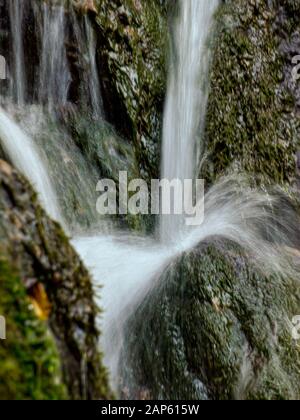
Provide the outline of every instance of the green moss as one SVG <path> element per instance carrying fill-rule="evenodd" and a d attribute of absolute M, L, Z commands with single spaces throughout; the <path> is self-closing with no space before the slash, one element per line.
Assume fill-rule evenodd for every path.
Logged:
<path fill-rule="evenodd" d="M 0 341 L 0 399 L 9 399 L 48 400 L 66 399 L 67 395 L 65 387 L 62 383 L 59 358 L 53 338 L 50 334 L 46 323 L 37 319 L 20 278 L 4 258 L 0 256 L 0 314 L 6 318 L 7 339 Z"/>
<path fill-rule="evenodd" d="M 36 195 L 26 180 L 15 171 L 5 161 L 0 161 L 0 245 L 3 255 L 7 256 L 7 262 L 3 260 L 0 272 L 0 315 L 4 314 L 12 325 L 8 328 L 15 333 L 4 344 L 5 353 L 2 358 L 9 361 L 11 357 L 20 368 L 12 372 L 11 378 L 19 376 L 23 388 L 18 388 L 19 382 L 1 375 L 2 386 L 6 389 L 16 384 L 15 397 L 23 393 L 25 398 L 59 398 L 60 389 L 58 360 L 60 360 L 63 373 L 63 381 L 68 391 L 68 398 L 73 400 L 111 398 L 112 394 L 109 389 L 107 372 L 102 362 L 102 355 L 99 351 L 99 332 L 95 321 L 100 312 L 94 301 L 92 283 L 87 271 L 58 224 L 50 220 L 38 204 Z M 43 285 L 51 306 L 49 325 L 36 320 L 31 310 L 26 292 L 20 279 L 26 283 Z M 23 359 L 28 358 L 28 369 Z M 55 337 L 55 343 L 50 334 L 50 330 Z M 55 348 L 60 352 L 58 357 Z M 55 369 L 55 359 L 58 365 Z M 49 367 L 49 376 L 46 375 Z"/>
<path fill-rule="evenodd" d="M 300 311 L 300 294 L 298 286 L 292 281 L 282 279 L 278 277 L 265 277 L 252 268 L 249 262 L 235 246 L 227 242 L 220 245 L 204 245 L 196 251 L 185 255 L 167 269 L 160 279 L 160 287 L 152 292 L 139 307 L 128 323 L 128 346 L 124 350 L 124 386 L 129 388 L 131 397 L 136 397 L 145 388 L 154 399 L 256 399 L 300 399 L 300 350 L 292 338 L 289 321 Z"/>
<path fill-rule="evenodd" d="M 165 8 L 156 0 L 139 1 L 127 0 L 122 1 L 114 0 L 109 2 L 99 1 L 98 12 L 96 19 L 101 48 L 99 50 L 102 76 L 105 80 L 104 91 L 104 105 L 109 112 L 107 116 L 127 137 L 132 143 L 135 149 L 136 158 L 139 163 L 142 175 L 157 178 L 159 162 L 159 157 L 161 130 L 161 119 L 166 81 L 166 69 L 165 62 L 168 34 Z"/>
<path fill-rule="evenodd" d="M 284 70 L 288 59 L 280 50 L 281 39 L 280 34 L 286 31 L 288 39 L 299 25 L 299 2 L 287 2 L 283 5 L 276 2 L 271 5 L 264 1 L 246 2 L 242 0 L 226 2 L 220 9 L 217 15 L 218 29 L 211 81 L 211 93 L 209 99 L 205 139 L 210 160 L 204 171 L 206 178 L 212 181 L 221 174 L 233 168 L 262 176 L 265 182 L 291 183 L 295 175 L 295 152 L 299 146 L 300 130 L 299 122 L 294 113 L 295 100 L 284 84 Z M 287 27 L 278 27 L 279 14 L 285 12 L 289 16 L 281 19 L 294 23 Z M 298 7 L 296 16 L 288 8 L 288 3 Z"/>
<path fill-rule="evenodd" d="M 120 138 L 111 126 L 104 121 L 97 122 L 86 118 L 78 116 L 70 122 L 73 138 L 78 147 L 79 147 L 89 162 L 93 164 L 98 170 L 99 177 L 113 179 L 118 182 L 119 176 L 119 171 L 127 171 L 129 178 L 135 178 L 138 174 L 137 164 L 135 160 L 134 151 L 131 145 L 127 141 Z"/>

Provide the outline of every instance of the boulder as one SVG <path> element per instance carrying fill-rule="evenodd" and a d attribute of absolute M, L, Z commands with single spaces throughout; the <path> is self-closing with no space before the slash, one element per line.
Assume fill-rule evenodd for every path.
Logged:
<path fill-rule="evenodd" d="M 189 400 L 215 400 L 246 399 L 287 400 L 300 398 L 300 348 L 292 335 L 292 320 L 300 311 L 300 290 L 297 280 L 265 276 L 253 268 L 243 253 L 232 243 L 221 241 L 213 241 L 202 245 L 196 250 L 181 257 L 167 268 L 154 290 L 142 303 L 128 321 L 126 335 L 128 342 L 122 353 L 122 392 L 131 398 L 146 397 L 156 399 Z"/>
<path fill-rule="evenodd" d="M 59 225 L 51 220 L 40 206 L 36 195 L 28 182 L 4 161 L 0 159 L 0 255 L 1 299 L 8 300 L 11 305 L 0 307 L 4 312 L 8 311 L 8 330 L 9 340 L 8 349 L 13 347 L 13 353 L 7 358 L 8 362 L 5 373 L 1 372 L 1 384 L 9 388 L 10 374 L 16 374 L 17 379 L 23 375 L 14 372 L 13 363 L 21 368 L 26 361 L 28 375 L 32 377 L 36 371 L 40 372 L 45 389 L 26 389 L 27 383 L 20 385 L 22 392 L 17 389 L 9 391 L 11 397 L 58 397 L 63 395 L 54 392 L 56 375 L 53 370 L 52 353 L 56 364 L 61 364 L 63 371 L 63 382 L 66 386 L 69 398 L 76 399 L 91 399 L 108 398 L 110 394 L 106 372 L 102 364 L 99 348 L 99 332 L 96 325 L 96 318 L 100 313 L 94 302 L 93 291 L 90 276 Z M 38 380 L 32 382 L 28 381 L 28 386 L 39 386 Z M 38 348 L 35 347 L 35 335 L 39 337 Z M 27 354 L 18 351 L 23 345 Z M 31 300 L 31 310 L 25 291 Z M 53 392 L 46 386 L 47 382 L 52 386 Z M 14 329 L 10 331 L 9 326 L 14 323 Z M 48 352 L 48 342 L 52 342 Z M 45 355 L 40 353 L 44 347 Z M 18 381 L 14 384 L 18 387 Z"/>

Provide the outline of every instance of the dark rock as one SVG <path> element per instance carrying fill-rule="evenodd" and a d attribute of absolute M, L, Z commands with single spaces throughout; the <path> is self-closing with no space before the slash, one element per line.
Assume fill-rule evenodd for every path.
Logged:
<path fill-rule="evenodd" d="M 106 372 L 101 362 L 101 356 L 98 349 L 99 343 L 99 332 L 96 326 L 96 316 L 100 315 L 93 299 L 93 292 L 91 280 L 88 273 L 60 227 L 47 216 L 38 203 L 36 195 L 28 183 L 4 161 L 0 161 L 0 246 L 1 254 L 21 279 L 26 286 L 44 285 L 51 306 L 51 310 L 49 322 L 57 343 L 63 368 L 64 380 L 68 389 L 69 397 L 73 399 L 92 399 L 107 398 L 111 395 L 108 388 Z"/>

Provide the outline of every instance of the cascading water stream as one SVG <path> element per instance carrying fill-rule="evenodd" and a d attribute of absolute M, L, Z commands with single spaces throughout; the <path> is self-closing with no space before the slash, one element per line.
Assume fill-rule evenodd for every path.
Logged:
<path fill-rule="evenodd" d="M 89 21 L 87 16 L 85 16 L 81 26 L 76 22 L 76 18 L 74 16 L 73 18 L 76 41 L 79 47 L 80 57 L 82 57 L 84 62 L 82 63 L 83 71 L 82 77 L 85 79 L 85 85 L 89 88 L 87 93 L 90 98 L 94 117 L 99 119 L 102 115 L 102 102 L 101 95 L 99 95 L 100 89 L 100 85 L 96 61 L 96 40 L 95 33 Z M 89 67 L 89 71 L 85 71 L 87 66 Z"/>
<path fill-rule="evenodd" d="M 202 1 L 196 0 L 180 1 L 180 13 L 176 20 L 173 34 L 172 57 L 170 65 L 168 89 L 164 115 L 162 161 L 162 178 L 172 181 L 177 179 L 182 181 L 195 178 L 197 158 L 202 142 L 198 141 L 203 126 L 206 108 L 208 89 L 206 78 L 208 72 L 210 51 L 207 47 L 208 34 L 213 22 L 213 15 L 219 0 Z M 173 243 L 186 233 L 184 215 L 169 215 L 161 217 L 161 223 L 160 232 L 162 241 L 166 243 Z M 174 200 L 182 200 L 181 196 L 175 196 Z M 173 203 L 175 208 L 177 203 Z"/>
<path fill-rule="evenodd" d="M 12 47 L 12 53 L 9 62 L 9 81 L 10 89 L 0 96 L 1 116 L 1 127 L 3 148 L 6 154 L 19 170 L 27 176 L 39 193 L 44 207 L 53 218 L 60 221 L 69 232 L 87 227 L 93 228 L 101 223 L 94 211 L 93 197 L 98 176 L 97 171 L 88 164 L 71 138 L 67 128 L 58 120 L 63 116 L 77 111 L 84 107 L 84 112 L 98 121 L 102 119 L 102 106 L 96 59 L 96 41 L 95 32 L 88 17 L 79 15 L 72 8 L 66 9 L 62 2 L 26 0 L 13 0 L 8 2 L 8 10 L 10 34 L 9 43 Z M 72 77 L 70 59 L 70 48 L 75 65 L 82 70 L 82 78 L 74 104 L 69 100 Z M 35 30 L 31 43 L 26 40 L 28 36 L 26 23 L 29 18 Z M 27 52 L 24 46 L 30 46 L 31 64 L 28 68 Z M 31 166 L 30 161 L 36 161 Z"/>
<path fill-rule="evenodd" d="M 27 176 L 38 192 L 42 204 L 52 218 L 58 221 L 64 226 L 65 224 L 58 205 L 56 194 L 46 168 L 32 139 L 23 132 L 20 127 L 11 120 L 0 107 L 0 134 L 1 144 L 4 150 L 19 171 Z"/>
<path fill-rule="evenodd" d="M 77 68 L 81 73 L 80 87 L 77 93 L 76 102 L 82 106 L 88 104 L 94 117 L 98 119 L 102 118 L 102 105 L 96 57 L 96 39 L 95 32 L 90 21 L 87 16 L 80 16 L 71 7 L 68 11 L 62 2 L 52 2 L 45 1 L 37 2 L 33 0 L 9 0 L 9 13 L 12 53 L 10 66 L 11 80 L 10 98 L 19 106 L 25 105 L 28 100 L 26 93 L 28 89 L 26 85 L 29 80 L 34 87 L 34 101 L 47 107 L 49 111 L 65 107 L 69 103 L 70 87 L 72 81 L 71 66 L 69 54 L 71 54 Z M 34 17 L 35 37 L 32 41 L 38 55 L 31 58 L 35 69 L 27 70 L 25 64 L 24 39 L 26 27 L 25 17 L 29 15 Z M 67 49 L 74 47 L 71 52 Z M 30 52 L 36 54 L 36 51 Z"/>
<path fill-rule="evenodd" d="M 123 327 L 135 305 L 144 298 L 169 262 L 184 250 L 182 246 L 178 241 L 178 221 L 171 216 L 162 217 L 161 234 L 161 243 L 156 244 L 149 240 L 133 237 L 98 238 L 94 237 L 76 239 L 73 243 L 96 278 L 105 285 L 102 293 L 103 297 L 103 304 L 107 315 L 104 319 L 103 328 L 103 341 L 105 360 L 110 370 L 114 388 L 118 388 L 118 372 L 119 356 L 123 340 Z M 174 47 L 174 58 L 171 63 L 169 87 L 165 112 L 162 167 L 164 177 L 171 180 L 175 177 L 179 179 L 194 178 L 196 162 L 194 158 L 194 150 L 200 122 L 204 117 L 207 92 L 197 89 L 200 84 L 201 77 L 205 79 L 208 68 L 209 61 L 206 55 L 206 43 L 211 26 L 213 14 L 218 4 L 218 0 L 208 3 L 202 0 L 181 0 L 180 5 L 180 11 L 178 21 L 176 25 L 176 39 Z"/>
<path fill-rule="evenodd" d="M 23 2 L 18 0 L 10 0 L 9 12 L 12 37 L 13 63 L 13 84 L 11 87 L 11 94 L 15 99 L 18 105 L 23 105 L 25 100 L 25 94 L 24 57 L 24 53 L 22 43 L 23 42 L 22 35 L 22 26 L 24 9 L 23 8 Z"/>
<path fill-rule="evenodd" d="M 215 236 L 221 236 L 239 243 L 259 265 L 274 272 L 286 273 L 289 269 L 282 257 L 282 248 L 278 244 L 289 244 L 289 234 L 292 228 L 287 219 L 283 229 L 274 222 L 273 209 L 276 203 L 273 198 L 252 190 L 242 182 L 228 178 L 215 185 L 205 198 L 205 219 L 202 225 L 188 232 L 183 225 L 183 219 L 171 216 L 161 219 L 161 241 L 115 233 L 108 235 L 102 232 L 93 235 L 85 234 L 73 238 L 74 245 L 93 275 L 95 287 L 103 285 L 98 303 L 105 311 L 101 327 L 103 331 L 102 343 L 106 363 L 110 371 L 114 388 L 118 389 L 118 372 L 119 356 L 123 340 L 123 327 L 129 314 L 155 285 L 166 266 L 181 253 L 191 249 L 202 241 Z M 179 0 L 179 14 L 176 22 L 164 123 L 162 167 L 162 176 L 168 179 L 194 179 L 198 156 L 201 151 L 197 150 L 197 141 L 204 123 L 207 94 L 206 82 L 209 64 L 208 34 L 213 22 L 213 14 L 218 4 L 218 0 Z M 0 142 L 16 167 L 28 177 L 40 195 L 42 203 L 53 218 L 64 219 L 57 204 L 58 198 L 50 180 L 49 167 L 41 156 L 34 141 L 0 107 Z M 45 4 L 41 30 L 43 49 L 41 71 L 39 78 L 39 100 L 51 105 L 58 99 L 58 106 L 66 102 L 69 83 L 69 76 L 63 44 L 59 37 L 59 28 L 65 25 L 61 10 L 50 12 Z M 94 97 L 98 78 L 96 69 L 94 41 L 88 29 L 83 36 L 76 24 L 74 30 L 80 51 L 87 51 L 81 39 L 89 40 L 87 60 L 92 68 L 91 84 L 88 89 Z M 262 225 L 272 238 L 272 242 L 265 240 L 261 230 Z M 13 31 L 14 42 L 19 49 L 19 39 Z M 93 105 L 94 110 L 101 106 L 98 102 Z M 53 74 L 58 70 L 62 72 L 58 75 Z M 19 31 L 23 30 L 20 23 Z"/>
<path fill-rule="evenodd" d="M 34 9 L 36 16 L 36 20 L 39 25 L 39 29 L 41 40 L 41 54 L 39 74 L 38 93 L 38 101 L 43 104 L 48 104 L 50 108 L 58 104 L 62 106 L 66 105 L 68 97 L 69 86 L 71 81 L 71 76 L 65 48 L 65 31 L 66 27 L 65 16 L 65 10 L 63 5 L 49 6 L 46 2 L 41 5 L 35 5 Z"/>

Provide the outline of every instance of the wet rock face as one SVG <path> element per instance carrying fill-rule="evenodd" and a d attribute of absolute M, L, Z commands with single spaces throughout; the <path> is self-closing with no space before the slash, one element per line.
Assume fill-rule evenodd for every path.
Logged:
<path fill-rule="evenodd" d="M 50 220 L 38 204 L 36 196 L 27 182 L 4 161 L 0 161 L 0 244 L 1 256 L 5 257 L 9 265 L 20 279 L 42 314 L 50 315 L 49 322 L 57 343 L 63 368 L 64 380 L 68 389 L 69 397 L 73 399 L 87 399 L 106 398 L 110 395 L 108 389 L 106 372 L 102 366 L 98 348 L 99 333 L 96 327 L 95 319 L 98 312 L 93 300 L 93 293 L 91 281 L 89 275 L 61 229 L 58 225 Z"/>
<path fill-rule="evenodd" d="M 5 340 L 0 341 L 0 400 L 51 400 L 66 399 L 68 394 L 62 380 L 61 371 L 61 365 L 54 338 L 50 333 L 45 322 L 37 318 L 34 308 L 33 303 L 29 298 L 23 283 L 19 276 L 17 271 L 3 254 L 1 248 L 0 253 L 0 314 L 5 317 Z"/>
<path fill-rule="evenodd" d="M 300 383 L 299 379 L 300 359 L 299 348 L 292 339 L 291 320 L 300 310 L 300 289 L 291 281 L 284 281 L 279 278 L 266 278 L 251 268 L 242 253 L 229 243 L 214 243 L 201 246 L 197 251 L 184 256 L 167 269 L 160 281 L 161 286 L 142 303 L 128 324 L 128 346 L 124 349 L 123 382 L 122 391 L 131 397 L 139 397 L 144 394 L 151 398 L 176 399 L 300 399 Z"/>
<path fill-rule="evenodd" d="M 156 178 L 158 174 L 162 112 L 166 81 L 165 62 L 167 38 L 166 4 L 155 0 L 115 0 L 111 1 L 98 1 L 98 12 L 95 18 L 98 29 L 99 42 L 98 49 L 103 97 L 107 118 L 124 135 L 133 142 L 142 175 Z"/>
<path fill-rule="evenodd" d="M 300 27 L 300 1 L 281 1 L 267 2 L 263 0 L 247 1 L 234 1 L 228 0 L 221 6 L 217 16 L 218 29 L 211 81 L 211 92 L 209 100 L 205 138 L 211 162 L 207 166 L 205 175 L 213 181 L 217 176 L 233 167 L 261 176 L 265 182 L 291 183 L 295 176 L 295 155 L 299 145 L 300 132 L 299 117 L 299 80 L 293 80 L 293 57 L 300 53 L 299 35 Z"/>

